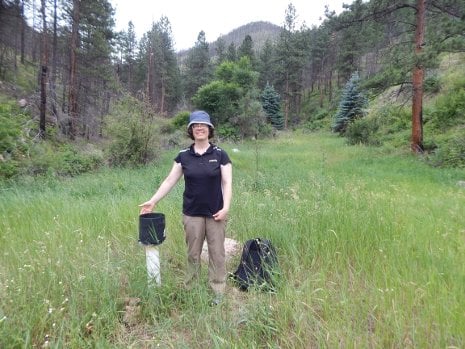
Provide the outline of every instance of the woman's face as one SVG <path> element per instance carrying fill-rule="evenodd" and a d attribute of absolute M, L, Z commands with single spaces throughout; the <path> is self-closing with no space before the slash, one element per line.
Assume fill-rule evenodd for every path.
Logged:
<path fill-rule="evenodd" d="M 192 133 L 195 141 L 196 140 L 208 140 L 209 133 L 209 129 L 208 125 L 199 123 L 196 123 L 192 124 Z"/>

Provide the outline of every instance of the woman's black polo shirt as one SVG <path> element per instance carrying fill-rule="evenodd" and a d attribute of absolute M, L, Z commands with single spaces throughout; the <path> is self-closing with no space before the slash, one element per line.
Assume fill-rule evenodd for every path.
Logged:
<path fill-rule="evenodd" d="M 199 216 L 210 217 L 223 208 L 223 198 L 221 182 L 221 165 L 225 165 L 231 162 L 226 152 L 217 146 L 210 144 L 210 146 L 204 154 L 200 155 L 195 153 L 193 144 L 188 148 L 181 150 L 174 161 L 181 164 L 183 172 L 185 184 L 185 188 L 183 196 L 183 213 L 190 216 Z"/>

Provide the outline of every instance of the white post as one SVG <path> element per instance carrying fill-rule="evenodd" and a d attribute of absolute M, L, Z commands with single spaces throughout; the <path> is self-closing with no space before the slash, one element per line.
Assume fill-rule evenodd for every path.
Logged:
<path fill-rule="evenodd" d="M 154 280 L 157 286 L 161 284 L 160 268 L 159 251 L 157 247 L 153 245 L 146 245 L 145 247 L 146 255 L 146 259 L 148 278 L 149 285 L 153 285 Z"/>

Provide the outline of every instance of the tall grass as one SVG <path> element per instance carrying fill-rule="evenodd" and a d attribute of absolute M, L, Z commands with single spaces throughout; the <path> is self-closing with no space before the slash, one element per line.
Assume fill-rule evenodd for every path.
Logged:
<path fill-rule="evenodd" d="M 316 347 L 371 348 L 461 348 L 465 345 L 465 189 L 456 184 L 465 178 L 465 171 L 430 168 L 408 154 L 375 148 L 345 146 L 343 139 L 324 134 L 303 135 L 289 134 L 273 140 L 224 146 L 234 163 L 234 199 L 227 235 L 242 242 L 253 237 L 269 237 L 277 248 L 281 274 L 276 293 L 240 292 L 230 285 L 224 304 L 212 308 L 205 275 L 193 290 L 185 290 L 182 285 L 185 256 L 185 246 L 181 222 L 181 200 L 183 185 L 179 184 L 156 208 L 167 215 L 167 240 L 161 245 L 162 285 L 156 288 L 147 287 L 144 250 L 137 243 L 138 204 L 146 200 L 168 172 L 175 154 L 166 154 L 158 164 L 139 170 L 113 170 L 66 180 L 43 179 L 2 186 L 0 200 L 0 348 L 38 347 L 69 348 L 138 348 L 151 347 L 184 348 L 308 348 Z M 139 298 L 135 320 L 126 322 L 126 298 Z M 232 272 L 238 263 L 238 255 L 228 265 Z"/>

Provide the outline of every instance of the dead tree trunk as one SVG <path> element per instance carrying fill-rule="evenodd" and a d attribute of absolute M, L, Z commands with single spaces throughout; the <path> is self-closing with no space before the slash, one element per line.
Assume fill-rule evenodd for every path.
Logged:
<path fill-rule="evenodd" d="M 58 45 L 57 28 L 57 0 L 54 0 L 53 5 L 54 5 L 53 16 L 53 36 L 52 51 L 51 74 L 51 84 L 50 88 L 51 96 L 51 107 L 52 111 L 57 121 L 57 125 L 60 122 L 59 117 L 57 105 L 56 87 L 57 71 L 57 49 Z"/>
<path fill-rule="evenodd" d="M 415 42 L 415 65 L 413 71 L 412 81 L 413 85 L 412 114 L 412 127 L 411 146 L 411 150 L 416 153 L 420 153 L 423 152 L 423 126 L 422 113 L 423 91 L 424 69 L 421 54 L 423 50 L 424 43 L 425 19 L 425 4 L 426 0 L 417 0 L 416 19 Z"/>
<path fill-rule="evenodd" d="M 24 1 L 21 1 L 20 8 L 20 19 L 21 23 L 20 34 L 20 60 L 21 64 L 25 64 L 25 36 L 26 26 L 24 12 Z"/>
<path fill-rule="evenodd" d="M 284 110 L 284 129 L 288 129 L 289 114 L 290 96 L 289 80 L 289 76 L 287 72 L 286 74 L 285 91 Z"/>
<path fill-rule="evenodd" d="M 40 110 L 39 127 L 39 135 L 41 138 L 45 138 L 46 126 L 46 117 L 47 95 L 47 81 L 48 59 L 47 31 L 46 14 L 46 0 L 41 0 L 42 27 L 41 64 L 40 84 L 41 96 Z"/>
<path fill-rule="evenodd" d="M 69 125 L 69 135 L 71 139 L 75 138 L 77 134 L 78 102 L 77 103 L 78 97 L 77 70 L 77 60 L 78 38 L 78 33 L 80 17 L 80 0 L 73 0 L 72 30 L 70 48 L 70 62 L 69 83 L 68 106 L 68 112 L 70 120 Z"/>

